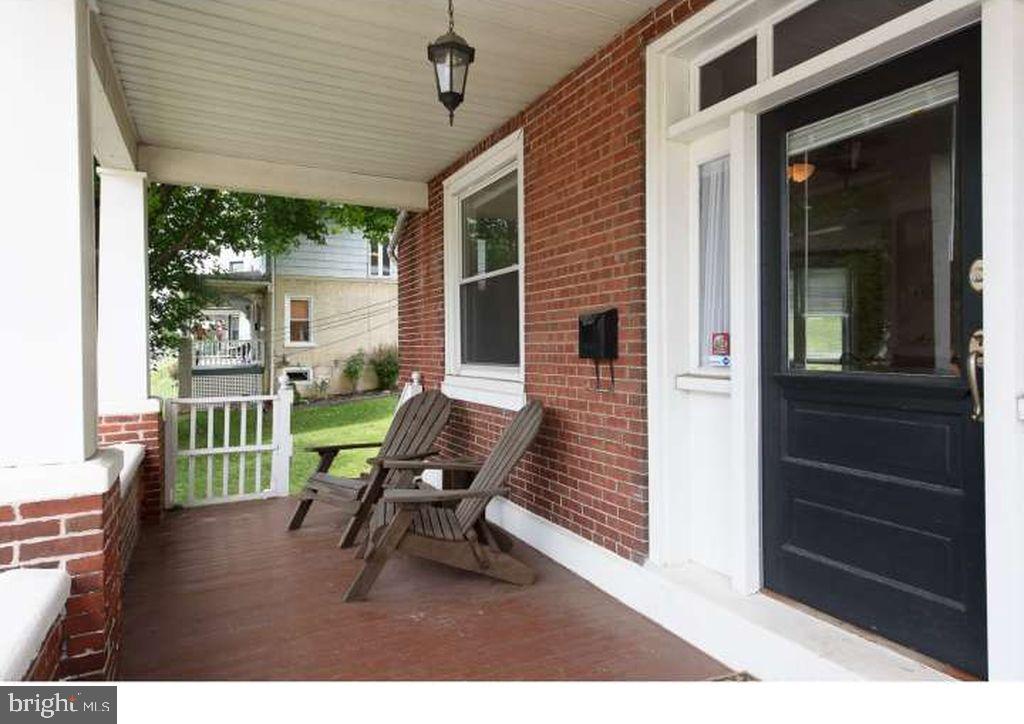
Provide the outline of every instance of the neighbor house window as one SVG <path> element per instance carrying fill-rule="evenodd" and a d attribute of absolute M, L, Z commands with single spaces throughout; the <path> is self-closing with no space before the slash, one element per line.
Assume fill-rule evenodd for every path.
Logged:
<path fill-rule="evenodd" d="M 486 398 L 459 397 L 514 408 L 522 403 L 523 285 L 523 245 L 524 233 L 522 215 L 523 177 L 521 132 L 517 132 L 499 143 L 445 181 L 446 380 L 451 392 L 459 398 L 458 384 L 466 384 L 476 391 L 487 390 Z"/>
<path fill-rule="evenodd" d="M 379 277 L 388 278 L 394 276 L 394 265 L 388 252 L 387 248 L 387 244 L 381 243 L 368 242 L 369 254 L 368 268 L 370 277 Z"/>
<path fill-rule="evenodd" d="M 312 344 L 311 324 L 311 311 L 312 303 L 311 298 L 286 295 L 285 304 L 286 317 L 285 321 L 286 339 L 286 344 L 295 345 L 307 345 Z"/>

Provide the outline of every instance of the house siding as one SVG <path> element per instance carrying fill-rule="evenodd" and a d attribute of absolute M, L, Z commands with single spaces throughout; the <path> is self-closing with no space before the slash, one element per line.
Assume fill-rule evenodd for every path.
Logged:
<path fill-rule="evenodd" d="M 400 244 L 399 333 L 403 379 L 420 370 L 428 387 L 439 387 L 444 375 L 443 186 L 444 178 L 518 128 L 524 129 L 525 252 L 525 385 L 527 395 L 545 404 L 545 422 L 535 444 L 511 479 L 511 501 L 630 560 L 643 561 L 648 551 L 647 436 L 645 334 L 645 262 L 644 53 L 647 44 L 707 4 L 710 0 L 671 0 L 656 7 L 429 183 L 429 210 L 412 215 L 404 228 Z M 593 365 L 577 357 L 577 319 L 580 312 L 612 306 L 620 309 L 619 358 L 615 363 L 616 385 L 613 392 L 596 392 Z M 440 444 L 452 454 L 486 454 L 512 413 L 481 405 L 459 402 Z"/>
<path fill-rule="evenodd" d="M 359 234 L 347 231 L 327 237 L 325 244 L 318 244 L 305 240 L 300 245 L 276 260 L 276 271 L 277 275 L 341 278 L 368 278 L 368 252 L 367 241 Z"/>

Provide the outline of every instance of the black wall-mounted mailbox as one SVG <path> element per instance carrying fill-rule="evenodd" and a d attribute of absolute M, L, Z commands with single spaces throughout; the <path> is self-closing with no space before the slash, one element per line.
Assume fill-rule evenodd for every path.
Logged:
<path fill-rule="evenodd" d="M 583 359 L 606 360 L 613 360 L 618 358 L 618 311 L 616 307 L 604 310 L 579 315 L 579 357 Z"/>

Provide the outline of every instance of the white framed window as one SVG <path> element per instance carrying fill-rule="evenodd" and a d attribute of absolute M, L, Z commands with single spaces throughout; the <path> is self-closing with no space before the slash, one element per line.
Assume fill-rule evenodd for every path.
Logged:
<path fill-rule="evenodd" d="M 383 243 L 378 243 L 370 241 L 368 244 L 368 275 L 372 278 L 390 278 L 395 276 L 397 270 L 394 262 L 387 250 L 387 244 Z"/>
<path fill-rule="evenodd" d="M 445 393 L 452 397 L 515 410 L 525 403 L 523 388 L 524 311 L 523 136 L 521 130 L 509 135 L 444 181 L 444 253 L 446 357 Z"/>
<path fill-rule="evenodd" d="M 284 325 L 285 345 L 292 347 L 305 347 L 314 346 L 312 323 L 313 300 L 310 296 L 291 295 L 285 294 Z"/>
<path fill-rule="evenodd" d="M 730 153 L 728 132 L 718 132 L 694 141 L 690 146 L 687 176 L 688 219 L 687 232 L 688 303 L 687 374 L 702 377 L 728 377 L 731 363 L 730 296 Z"/>

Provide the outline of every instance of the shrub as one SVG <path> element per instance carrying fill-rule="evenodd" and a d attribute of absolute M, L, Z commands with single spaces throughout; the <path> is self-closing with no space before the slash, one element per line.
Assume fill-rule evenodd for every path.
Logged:
<path fill-rule="evenodd" d="M 347 358 L 343 370 L 344 376 L 349 380 L 353 387 L 355 387 L 361 375 L 366 362 L 365 354 L 361 349 Z"/>
<path fill-rule="evenodd" d="M 388 390 L 395 387 L 399 373 L 399 358 L 397 346 L 393 345 L 381 345 L 375 349 L 369 360 L 377 376 L 380 388 Z"/>

